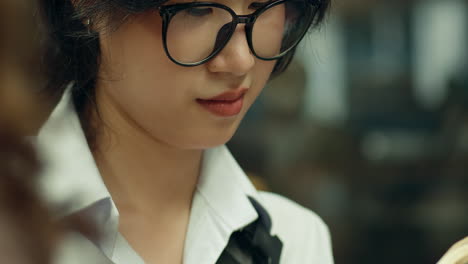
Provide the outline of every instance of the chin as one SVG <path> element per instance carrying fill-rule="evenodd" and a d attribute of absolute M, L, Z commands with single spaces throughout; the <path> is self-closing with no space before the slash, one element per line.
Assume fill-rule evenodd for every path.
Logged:
<path fill-rule="evenodd" d="M 181 133 L 175 133 L 169 136 L 165 141 L 174 146 L 180 149 L 202 150 L 212 148 L 223 145 L 230 141 L 234 135 L 241 121 L 241 118 L 237 118 L 233 120 L 224 120 L 220 122 L 206 122 L 201 125 L 200 122 L 194 126 L 190 124 L 182 129 Z"/>
<path fill-rule="evenodd" d="M 199 145 L 199 148 L 202 149 L 208 149 L 217 147 L 225 144 L 229 141 L 230 141 L 233 135 L 234 134 L 232 134 L 227 137 L 221 138 L 215 140 L 212 138 L 204 142 L 204 144 Z"/>
<path fill-rule="evenodd" d="M 192 137 L 191 142 L 185 142 L 184 146 L 179 146 L 186 149 L 194 149 L 203 150 L 217 147 L 225 144 L 229 141 L 230 141 L 233 136 L 235 131 L 233 132 L 220 134 L 220 133 L 205 134 L 205 135 L 197 138 L 193 138 Z"/>

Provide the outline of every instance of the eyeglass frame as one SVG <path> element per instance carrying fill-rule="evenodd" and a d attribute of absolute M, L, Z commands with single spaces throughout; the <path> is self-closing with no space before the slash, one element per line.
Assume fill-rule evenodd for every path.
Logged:
<path fill-rule="evenodd" d="M 182 3 L 167 5 L 162 5 L 157 8 L 162 19 L 163 46 L 167 56 L 171 61 L 178 65 L 188 67 L 198 66 L 207 62 L 220 53 L 225 47 L 235 32 L 238 24 L 245 24 L 245 30 L 247 42 L 250 50 L 256 58 L 266 61 L 271 61 L 279 59 L 295 48 L 307 33 L 313 21 L 320 6 L 320 0 L 303 0 L 309 8 L 312 6 L 316 6 L 314 14 L 310 16 L 309 21 L 306 21 L 306 27 L 294 44 L 289 48 L 278 55 L 271 58 L 267 58 L 259 56 L 253 47 L 252 34 L 254 24 L 259 16 L 266 11 L 275 6 L 291 1 L 299 1 L 297 0 L 274 0 L 261 7 L 251 14 L 247 15 L 237 15 L 234 10 L 227 6 L 219 3 L 209 2 L 198 2 Z M 169 25 L 172 18 L 179 12 L 192 7 L 214 7 L 223 9 L 229 12 L 232 17 L 231 28 L 228 35 L 218 48 L 214 49 L 208 57 L 200 61 L 192 63 L 181 63 L 172 57 L 169 51 L 167 43 L 167 34 Z"/>

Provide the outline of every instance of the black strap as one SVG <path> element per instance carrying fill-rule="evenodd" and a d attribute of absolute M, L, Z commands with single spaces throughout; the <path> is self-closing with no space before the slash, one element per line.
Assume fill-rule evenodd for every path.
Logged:
<path fill-rule="evenodd" d="M 283 245 L 279 237 L 270 235 L 271 227 L 271 219 L 267 211 L 256 200 L 249 196 L 250 201 L 259 215 L 258 219 L 241 230 L 234 232 L 231 236 L 227 246 L 216 263 L 217 264 L 279 264 L 279 262 Z"/>

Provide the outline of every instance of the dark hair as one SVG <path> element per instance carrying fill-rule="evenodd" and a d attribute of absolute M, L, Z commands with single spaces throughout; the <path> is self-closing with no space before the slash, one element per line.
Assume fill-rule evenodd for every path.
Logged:
<path fill-rule="evenodd" d="M 42 66 L 45 70 L 47 78 L 46 93 L 54 97 L 59 97 L 69 83 L 74 82 L 72 97 L 79 115 L 83 114 L 84 108 L 89 101 L 94 102 L 94 88 L 100 63 L 100 51 L 99 40 L 96 34 L 89 33 L 82 21 L 86 18 L 91 18 L 94 24 L 104 24 L 110 28 L 118 26 L 133 15 L 155 8 L 168 0 L 39 0 L 40 6 L 47 31 L 46 38 L 44 42 L 46 50 Z M 325 16 L 331 0 L 318 0 L 320 5 L 312 27 L 318 26 Z M 272 76 L 279 74 L 285 70 L 294 56 L 294 50 L 276 63 Z"/>

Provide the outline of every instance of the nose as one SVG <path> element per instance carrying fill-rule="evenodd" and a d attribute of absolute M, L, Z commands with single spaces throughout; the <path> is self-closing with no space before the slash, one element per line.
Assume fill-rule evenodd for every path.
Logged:
<path fill-rule="evenodd" d="M 231 38 L 223 49 L 214 58 L 207 62 L 207 66 L 209 71 L 215 73 L 229 73 L 236 76 L 244 76 L 252 69 L 255 64 L 255 58 L 250 49 L 247 42 L 245 30 L 245 25 L 238 25 L 236 29 Z"/>

